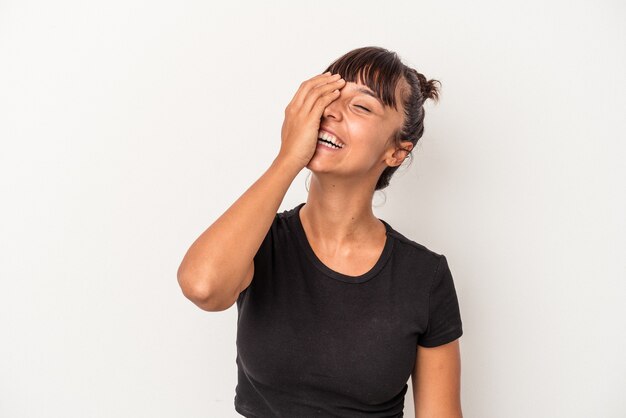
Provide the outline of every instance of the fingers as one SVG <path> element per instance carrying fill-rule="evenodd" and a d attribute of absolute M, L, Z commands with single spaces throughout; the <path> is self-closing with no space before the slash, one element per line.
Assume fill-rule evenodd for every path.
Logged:
<path fill-rule="evenodd" d="M 345 85 L 345 80 L 341 78 L 329 82 L 325 84 L 321 84 L 317 85 L 310 90 L 302 106 L 302 110 L 309 112 L 314 111 L 320 114 L 323 112 L 324 108 L 339 96 L 339 90 Z"/>
<path fill-rule="evenodd" d="M 332 81 L 336 80 L 340 78 L 339 74 L 330 75 L 330 71 L 322 74 L 317 75 L 301 83 L 298 90 L 291 101 L 289 105 L 294 106 L 298 108 L 302 107 L 311 90 L 321 85 L 324 85 Z"/>

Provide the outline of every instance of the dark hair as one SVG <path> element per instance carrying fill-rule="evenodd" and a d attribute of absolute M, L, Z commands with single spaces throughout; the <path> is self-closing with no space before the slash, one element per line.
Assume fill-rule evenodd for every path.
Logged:
<path fill-rule="evenodd" d="M 329 71 L 333 74 L 337 73 L 348 82 L 360 82 L 372 89 L 385 105 L 398 109 L 395 93 L 398 84 L 403 78 L 408 85 L 408 89 L 404 88 L 400 91 L 405 115 L 403 126 L 394 133 L 392 139 L 399 148 L 401 141 L 410 141 L 414 146 L 423 135 L 425 111 L 423 107 L 425 100 L 430 98 L 438 102 L 439 92 L 434 83 L 442 84 L 437 80 L 427 80 L 425 76 L 414 69 L 404 64 L 396 53 L 381 47 L 369 46 L 352 50 L 334 61 L 323 72 Z M 399 166 L 387 166 L 378 179 L 375 190 L 379 190 L 387 187 L 392 176 Z M 406 157 L 412 156 L 411 151 L 405 148 L 400 148 L 408 152 Z"/>

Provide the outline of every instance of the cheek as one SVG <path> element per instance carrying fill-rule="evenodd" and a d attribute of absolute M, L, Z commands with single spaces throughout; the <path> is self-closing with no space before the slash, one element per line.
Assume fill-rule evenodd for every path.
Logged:
<path fill-rule="evenodd" d="M 380 122 L 359 120 L 349 124 L 349 129 L 352 149 L 350 150 L 351 158 L 357 160 L 362 161 L 367 165 L 373 165 L 377 163 L 385 152 L 388 146 L 389 139 L 388 138 L 389 133 L 381 126 Z"/>
<path fill-rule="evenodd" d="M 358 148 L 353 150 L 356 155 L 354 155 L 355 159 L 361 162 L 361 165 L 371 168 L 379 164 L 387 149 L 385 137 L 375 135 L 370 132 L 367 138 L 363 137 L 363 141 L 359 141 Z"/>
<path fill-rule="evenodd" d="M 350 127 L 351 137 L 356 139 L 356 142 L 358 142 L 374 148 L 379 148 L 384 146 L 385 140 L 387 133 L 382 131 L 383 130 L 379 123 L 373 121 L 369 122 L 364 122 L 356 124 Z"/>

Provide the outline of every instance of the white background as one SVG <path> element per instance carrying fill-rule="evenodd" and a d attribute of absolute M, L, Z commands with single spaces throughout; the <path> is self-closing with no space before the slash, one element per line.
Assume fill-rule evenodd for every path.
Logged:
<path fill-rule="evenodd" d="M 428 102 L 424 135 L 416 147 L 413 164 L 395 174 L 388 189 L 375 195 L 375 213 L 408 237 L 446 255 L 455 279 L 465 331 L 461 340 L 463 409 L 465 418 L 626 417 L 626 318 L 625 220 L 626 8 L 622 1 L 400 1 L 232 2 L 119 0 L 111 1 L 21 1 L 0 1 L 0 277 L 0 417 L 234 417 L 236 306 L 219 313 L 204 312 L 183 297 L 176 279 L 177 266 L 192 242 L 266 170 L 278 151 L 284 109 L 302 81 L 322 71 L 331 61 L 354 48 L 375 44 L 396 51 L 407 64 L 442 83 L 440 104 Z M 280 209 L 288 209 L 306 200 L 306 168 L 294 181 Z M 404 414 L 413 417 L 410 379 Z"/>

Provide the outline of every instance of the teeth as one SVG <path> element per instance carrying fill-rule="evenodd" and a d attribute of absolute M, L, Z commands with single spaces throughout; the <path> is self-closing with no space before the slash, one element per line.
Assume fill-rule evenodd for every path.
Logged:
<path fill-rule="evenodd" d="M 319 131 L 318 138 L 319 139 L 323 139 L 332 142 L 337 148 L 341 148 L 345 145 L 342 142 L 337 139 L 332 135 L 328 133 L 323 131 Z"/>
<path fill-rule="evenodd" d="M 318 140 L 318 143 L 330 148 L 335 149 L 339 149 L 341 148 L 333 144 L 331 144 L 327 142 L 321 141 L 323 140 Z"/>

